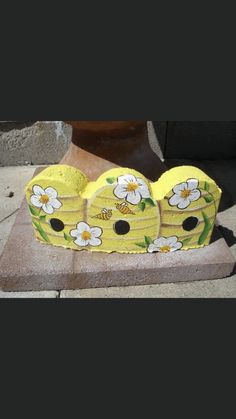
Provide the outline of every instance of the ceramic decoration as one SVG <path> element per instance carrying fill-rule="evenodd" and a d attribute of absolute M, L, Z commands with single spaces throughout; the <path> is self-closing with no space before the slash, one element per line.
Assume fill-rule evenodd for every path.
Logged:
<path fill-rule="evenodd" d="M 98 178 L 96 182 L 90 182 L 84 174 L 79 170 L 67 165 L 58 165 L 47 168 L 31 180 L 26 189 L 27 202 L 31 216 L 36 238 L 43 243 L 78 250 L 126 253 L 149 253 L 158 252 L 165 253 L 202 247 L 209 244 L 211 237 L 221 197 L 221 190 L 211 178 L 197 168 L 189 166 L 176 167 L 164 173 L 157 182 L 152 183 L 141 174 L 134 170 L 127 168 L 111 169 Z"/>

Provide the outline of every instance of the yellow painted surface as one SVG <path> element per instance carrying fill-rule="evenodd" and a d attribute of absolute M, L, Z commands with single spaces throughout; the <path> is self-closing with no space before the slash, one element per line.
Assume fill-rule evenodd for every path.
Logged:
<path fill-rule="evenodd" d="M 77 169 L 64 165 L 57 165 L 46 169 L 34 178 L 26 187 L 26 195 L 31 215 L 36 238 L 45 243 L 77 250 L 85 250 L 127 253 L 166 252 L 200 247 L 209 244 L 221 196 L 221 191 L 212 179 L 200 170 L 194 167 L 188 166 L 177 167 L 164 173 L 157 182 L 151 183 L 141 174 L 134 170 L 126 168 L 119 168 L 108 171 L 98 178 L 96 182 L 90 182 L 84 174 Z"/>

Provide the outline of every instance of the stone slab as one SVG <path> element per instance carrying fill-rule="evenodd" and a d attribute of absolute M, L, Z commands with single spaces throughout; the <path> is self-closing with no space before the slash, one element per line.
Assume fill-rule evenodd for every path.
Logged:
<path fill-rule="evenodd" d="M 235 260 L 224 239 L 216 235 L 213 243 L 202 249 L 175 252 L 168 254 L 144 254 L 131 255 L 95 253 L 74 251 L 41 244 L 35 240 L 30 218 L 25 199 L 21 207 L 0 260 L 0 288 L 5 291 L 73 290 L 78 289 L 139 285 L 202 280 L 223 278 L 229 276 L 234 268 Z"/>
<path fill-rule="evenodd" d="M 211 280 L 189 282 L 185 282 L 162 284 L 120 287 L 98 288 L 79 290 L 69 290 L 61 291 L 60 298 L 66 299 L 85 298 L 123 298 L 127 299 L 134 298 L 236 298 L 236 274 L 228 278 Z"/>
<path fill-rule="evenodd" d="M 59 298 L 59 292 L 57 291 L 48 291 L 28 292 L 1 292 L 0 290 L 0 299 L 27 299 L 48 299 Z"/>

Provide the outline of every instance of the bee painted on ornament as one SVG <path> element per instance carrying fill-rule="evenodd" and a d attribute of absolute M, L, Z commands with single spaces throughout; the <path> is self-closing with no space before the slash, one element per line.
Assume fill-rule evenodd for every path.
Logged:
<path fill-rule="evenodd" d="M 127 214 L 136 215 L 134 214 L 136 213 L 131 210 L 126 202 L 122 202 L 124 203 L 119 204 L 121 203 L 116 203 L 115 205 L 116 209 L 120 211 L 122 214 L 127 215 Z"/>
<path fill-rule="evenodd" d="M 112 210 L 110 209 L 103 208 L 101 212 L 98 214 L 90 218 L 96 218 L 100 220 L 107 221 L 111 219 L 112 215 Z"/>

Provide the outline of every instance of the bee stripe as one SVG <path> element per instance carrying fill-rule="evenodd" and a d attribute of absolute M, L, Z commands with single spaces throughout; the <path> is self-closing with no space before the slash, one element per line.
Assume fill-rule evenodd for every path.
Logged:
<path fill-rule="evenodd" d="M 201 197 L 208 196 L 209 194 L 208 192 L 205 192 L 201 191 Z M 173 196 L 173 192 L 171 192 L 171 193 L 168 197 L 168 195 L 164 197 L 164 199 L 168 199 L 168 200 Z M 213 190 L 215 191 L 211 191 L 210 190 L 210 194 L 213 194 L 217 192 L 217 189 Z"/>
<path fill-rule="evenodd" d="M 199 236 L 199 232 L 193 233 L 193 232 L 191 233 L 182 235 L 178 235 L 178 239 L 181 239 L 179 240 L 183 239 L 196 236 Z M 160 235 L 161 236 L 165 236 L 165 231 L 161 230 Z"/>
<path fill-rule="evenodd" d="M 89 205 L 90 208 L 94 208 L 101 211 L 103 208 L 104 210 L 104 206 L 100 206 L 92 204 Z M 117 209 L 115 207 L 111 208 L 110 207 L 108 208 L 114 211 Z"/>
<path fill-rule="evenodd" d="M 96 199 L 100 198 L 98 199 L 108 200 L 117 201 L 120 199 L 118 198 L 114 196 L 115 197 L 111 196 L 108 197 L 104 196 L 98 195 L 97 194 Z"/>
<path fill-rule="evenodd" d="M 161 226 L 164 227 L 181 227 L 182 225 L 182 223 L 178 224 L 162 223 Z M 198 225 L 204 222 L 204 219 L 199 219 L 198 224 Z M 214 219 L 215 217 L 215 215 L 212 216 L 207 218 L 211 219 Z"/>
<path fill-rule="evenodd" d="M 135 221 L 133 220 L 141 222 L 144 221 L 148 221 L 157 220 L 157 217 L 156 216 L 154 217 L 147 218 L 143 217 L 142 218 L 138 217 L 134 218 L 135 217 L 130 218 L 128 217 L 126 218 L 125 216 L 124 221 Z M 120 217 L 113 217 L 109 220 L 112 221 L 117 221 L 121 220 L 122 216 L 122 213 Z M 93 216 L 89 215 L 89 218 L 92 219 L 93 219 Z"/>
<path fill-rule="evenodd" d="M 195 207 L 196 208 L 191 208 L 183 210 L 177 209 L 178 210 L 172 209 L 170 209 L 166 210 L 162 209 L 162 213 L 177 213 L 179 214 L 191 212 L 202 210 L 208 208 L 213 205 L 214 205 L 214 201 L 212 201 L 212 202 L 203 206 Z M 219 198 L 215 200 L 215 203 L 219 201 L 221 199 Z"/>
<path fill-rule="evenodd" d="M 66 200 L 72 199 L 75 200 L 80 200 L 78 199 L 82 200 L 81 196 L 79 195 L 74 196 L 66 195 L 61 195 L 56 198 Z"/>
<path fill-rule="evenodd" d="M 156 227 L 156 223 L 154 224 L 142 227 L 132 228 L 132 231 L 136 231 L 147 230 L 147 231 L 152 228 Z M 102 229 L 105 230 L 112 230 L 112 227 L 108 227 L 104 226 L 104 228 L 102 225 Z"/>
<path fill-rule="evenodd" d="M 80 207 L 80 208 L 73 210 L 60 210 L 62 209 L 57 210 L 57 213 L 64 213 L 62 214 L 71 213 L 79 213 L 83 212 L 83 208 L 85 207 Z"/>

